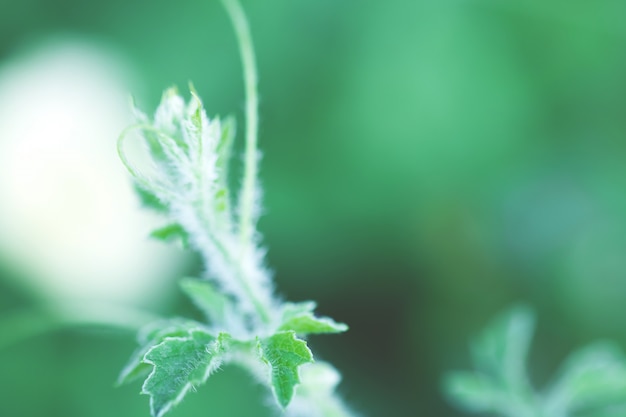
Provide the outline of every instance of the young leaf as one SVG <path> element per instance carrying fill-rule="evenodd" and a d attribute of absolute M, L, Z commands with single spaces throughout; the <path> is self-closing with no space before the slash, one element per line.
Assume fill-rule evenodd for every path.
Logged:
<path fill-rule="evenodd" d="M 295 331 L 283 331 L 275 334 L 267 338 L 260 341 L 260 348 L 261 358 L 271 366 L 271 386 L 276 399 L 279 405 L 284 408 L 289 404 L 294 394 L 295 387 L 300 381 L 298 371 L 298 367 L 307 363 L 313 362 L 313 357 L 311 352 L 307 345 L 303 340 L 297 339 Z"/>
<path fill-rule="evenodd" d="M 597 343 L 580 350 L 572 355 L 565 363 L 558 379 L 553 385 L 546 397 L 546 401 L 553 413 L 571 414 L 582 411 L 601 408 L 626 403 L 626 359 L 618 347 L 608 343 Z"/>
<path fill-rule="evenodd" d="M 444 388 L 452 401 L 462 408 L 472 412 L 488 412 L 507 417 L 537 417 L 536 404 L 538 400 L 535 393 L 528 380 L 526 373 L 526 360 L 534 327 L 534 316 L 527 307 L 515 307 L 502 315 L 488 326 L 471 347 L 477 373 L 452 373 L 444 381 Z"/>
<path fill-rule="evenodd" d="M 223 294 L 215 290 L 214 286 L 209 281 L 190 278 L 184 278 L 180 283 L 181 289 L 206 316 L 211 323 L 217 325 L 223 325 L 228 319 L 228 315 L 233 315 L 234 307 L 231 300 Z"/>
<path fill-rule="evenodd" d="M 533 334 L 535 320 L 532 311 L 524 306 L 518 306 L 509 310 L 494 321 L 481 335 L 474 343 L 472 347 L 472 353 L 476 367 L 488 375 L 501 378 L 503 382 L 513 388 L 522 388 L 528 384 L 526 373 L 526 360 Z"/>
<path fill-rule="evenodd" d="M 464 409 L 471 412 L 486 412 L 506 409 L 508 399 L 506 393 L 489 378 L 481 374 L 469 372 L 455 372 L 448 374 L 444 380 L 444 390 L 451 399 Z"/>
<path fill-rule="evenodd" d="M 149 236 L 162 241 L 169 242 L 179 239 L 182 243 L 183 247 L 188 247 L 188 242 L 189 236 L 187 232 L 178 223 L 173 223 L 155 230 L 153 230 Z"/>
<path fill-rule="evenodd" d="M 316 306 L 315 302 L 310 301 L 299 303 L 286 303 L 283 308 L 281 324 L 277 330 L 292 330 L 300 335 L 328 333 L 338 333 L 348 330 L 348 326 L 342 323 L 338 323 L 327 317 L 315 317 L 313 311 Z"/>
<path fill-rule="evenodd" d="M 138 339 L 140 346 L 133 354 L 118 378 L 117 384 L 120 385 L 128 383 L 148 375 L 151 370 L 151 366 L 143 361 L 145 354 L 154 346 L 160 343 L 167 337 L 185 337 L 189 336 L 191 330 L 201 328 L 203 325 L 195 321 L 183 319 L 172 319 L 152 323 L 145 327 L 140 333 Z"/>
<path fill-rule="evenodd" d="M 140 202 L 143 207 L 149 208 L 158 212 L 164 213 L 167 212 L 167 207 L 164 203 L 160 201 L 158 197 L 151 192 L 135 184 L 134 187 L 136 193 L 139 198 Z"/>
<path fill-rule="evenodd" d="M 150 395 L 151 412 L 153 417 L 161 417 L 182 399 L 189 390 L 205 382 L 211 372 L 219 366 L 223 354 L 227 348 L 223 343 L 228 337 L 217 338 L 201 330 L 191 330 L 189 337 L 167 337 L 159 344 L 151 348 L 145 355 L 144 362 L 153 366 L 152 372 L 143 385 L 142 393 Z"/>

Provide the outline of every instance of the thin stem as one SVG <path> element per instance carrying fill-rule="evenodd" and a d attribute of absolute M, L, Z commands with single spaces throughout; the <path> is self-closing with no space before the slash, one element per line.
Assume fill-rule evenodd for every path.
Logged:
<path fill-rule="evenodd" d="M 239 231 L 242 248 L 242 258 L 246 255 L 252 244 L 254 225 L 255 188 L 258 168 L 257 163 L 258 111 L 258 98 L 257 87 L 258 81 L 255 55 L 248 22 L 239 0 L 221 0 L 232 22 L 238 42 L 243 68 L 246 102 L 245 159 L 244 176 L 240 201 Z"/>
<path fill-rule="evenodd" d="M 240 211 L 239 216 L 240 257 L 242 261 L 250 252 L 253 245 L 254 221 L 254 207 L 256 203 L 256 184 L 258 172 L 257 146 L 258 138 L 258 81 L 256 61 L 249 24 L 239 0 L 221 0 L 229 16 L 236 35 L 242 62 L 246 101 L 245 112 L 246 121 L 244 175 L 239 204 Z M 253 293 L 241 273 L 241 267 L 238 272 L 246 290 L 262 321 L 267 324 L 270 320 L 270 315 L 267 306 L 263 305 Z"/>

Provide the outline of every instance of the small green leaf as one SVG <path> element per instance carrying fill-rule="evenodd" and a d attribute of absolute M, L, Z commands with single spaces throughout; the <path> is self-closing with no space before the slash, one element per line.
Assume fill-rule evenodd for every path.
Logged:
<path fill-rule="evenodd" d="M 151 192 L 137 185 L 134 186 L 137 196 L 138 196 L 142 206 L 152 209 L 158 212 L 164 213 L 168 210 L 166 205 L 161 202 L 158 197 Z"/>
<path fill-rule="evenodd" d="M 133 354 L 119 376 L 117 383 L 119 385 L 126 384 L 148 375 L 151 370 L 151 366 L 142 362 L 146 353 L 154 346 L 160 343 L 167 337 L 188 337 L 190 331 L 202 327 L 202 324 L 191 320 L 181 319 L 172 319 L 170 320 L 164 320 L 149 324 L 140 333 L 138 339 L 140 346 Z"/>
<path fill-rule="evenodd" d="M 281 324 L 277 330 L 292 330 L 301 335 L 311 334 L 332 333 L 338 333 L 348 330 L 348 326 L 342 323 L 338 323 L 327 317 L 315 317 L 313 311 L 316 305 L 313 301 L 298 303 L 286 303 L 283 308 Z"/>
<path fill-rule="evenodd" d="M 183 278 L 180 283 L 181 289 L 206 316 L 211 323 L 217 325 L 221 325 L 225 323 L 228 315 L 233 313 L 233 303 L 227 296 L 215 290 L 212 284 L 208 281 L 191 278 Z"/>
<path fill-rule="evenodd" d="M 198 135 L 201 135 L 202 130 L 203 126 L 202 119 L 202 115 L 204 111 L 202 103 L 195 89 L 192 84 L 189 85 L 192 98 L 191 98 L 190 102 L 190 109 L 192 109 L 192 112 L 190 116 L 190 120 Z"/>
<path fill-rule="evenodd" d="M 218 348 L 216 348 L 216 338 L 208 333 L 200 330 L 192 330 L 188 337 L 167 337 L 159 344 L 151 348 L 145 355 L 144 362 L 153 366 L 152 372 L 143 385 L 142 393 L 149 395 L 152 417 L 161 417 L 175 405 L 180 402 L 188 391 L 205 382 L 211 372 L 219 366 L 224 349 L 222 345 L 225 339 L 223 335 L 221 343 L 218 336 Z"/>
<path fill-rule="evenodd" d="M 300 381 L 298 371 L 298 367 L 307 363 L 313 362 L 313 357 L 311 352 L 307 345 L 303 340 L 297 339 L 294 331 L 283 331 L 275 334 L 267 338 L 260 341 L 260 348 L 261 358 L 271 366 L 271 384 L 276 399 L 279 405 L 284 408 L 289 404 L 294 394 L 295 387 Z"/>
<path fill-rule="evenodd" d="M 179 239 L 182 243 L 183 247 L 188 247 L 188 242 L 189 236 L 185 229 L 181 225 L 174 223 L 175 224 L 170 224 L 155 230 L 150 233 L 150 237 L 163 241 L 168 242 L 174 241 Z"/>

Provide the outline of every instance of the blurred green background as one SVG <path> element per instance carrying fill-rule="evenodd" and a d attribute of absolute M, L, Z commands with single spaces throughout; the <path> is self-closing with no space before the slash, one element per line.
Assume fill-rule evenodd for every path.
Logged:
<path fill-rule="evenodd" d="M 539 312 L 539 330 L 531 355 L 533 379 L 540 385 L 571 349 L 597 338 L 610 338 L 626 346 L 626 327 L 623 322 L 626 291 L 626 33 L 624 0 L 529 0 L 514 2 L 506 0 L 251 0 L 243 1 L 251 22 L 260 70 L 262 175 L 265 192 L 265 213 L 260 225 L 280 294 L 291 300 L 317 299 L 320 312 L 352 326 L 347 335 L 314 338 L 311 343 L 318 356 L 334 363 L 344 373 L 341 394 L 363 416 L 460 416 L 442 397 L 439 383 L 444 372 L 469 366 L 467 343 L 493 315 L 516 301 L 526 301 Z M 0 0 L 0 66 L 14 63 L 53 38 L 77 40 L 116 57 L 141 108 L 154 109 L 164 88 L 193 81 L 211 114 L 234 114 L 242 127 L 243 90 L 234 36 L 218 1 L 110 0 L 104 3 L 82 0 Z M 0 416 L 131 417 L 148 416 L 148 398 L 137 395 L 140 386 L 113 388 L 113 382 L 135 345 L 132 332 L 83 325 L 39 334 L 0 346 Z M 263 390 L 237 369 L 227 368 L 172 412 L 172 416 L 266 416 Z M 25 321 L 11 321 L 15 314 L 50 302 L 36 284 L 22 285 L 28 274 L 7 253 L 0 256 L 0 311 L 5 339 L 24 332 Z M 195 260 L 184 259 L 154 295 L 136 304 L 159 314 L 195 314 L 175 289 L 175 277 L 200 270 Z M 97 246 L 98 233 L 85 233 L 84 247 Z M 0 228 L 0 238 L 10 242 L 18 237 Z M 37 263 L 43 252 L 31 251 L 29 263 Z"/>

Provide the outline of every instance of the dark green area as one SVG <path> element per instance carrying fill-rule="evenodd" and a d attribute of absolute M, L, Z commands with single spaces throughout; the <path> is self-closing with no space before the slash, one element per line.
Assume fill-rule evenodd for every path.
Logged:
<path fill-rule="evenodd" d="M 244 2 L 251 21 L 260 66 L 262 175 L 266 212 L 261 224 L 280 293 L 290 300 L 318 300 L 318 311 L 351 326 L 347 334 L 313 340 L 313 350 L 344 372 L 341 388 L 348 402 L 368 416 L 458 416 L 439 391 L 444 371 L 468 368 L 467 342 L 496 312 L 521 299 L 534 306 L 540 318 L 537 340 L 531 351 L 531 378 L 543 383 L 570 350 L 598 338 L 611 338 L 626 347 L 626 328 L 622 320 L 626 295 L 626 116 L 626 1 L 528 0 L 519 3 L 506 0 L 279 0 Z M 243 91 L 235 40 L 219 1 L 172 1 L 0 0 L 0 61 L 59 33 L 96 41 L 118 51 L 141 75 L 136 94 L 140 108 L 154 108 L 164 88 L 193 81 L 210 114 L 236 112 L 241 146 Z M 31 339 L 0 352 L 0 416 L 148 416 L 147 398 L 132 388 L 112 388 L 118 373 L 135 346 L 132 335 L 97 331 L 65 331 Z M 172 416 L 218 415 L 263 416 L 262 395 L 247 376 L 228 367 L 178 407 Z M 13 292 L 0 281 L 0 314 L 35 302 Z"/>

